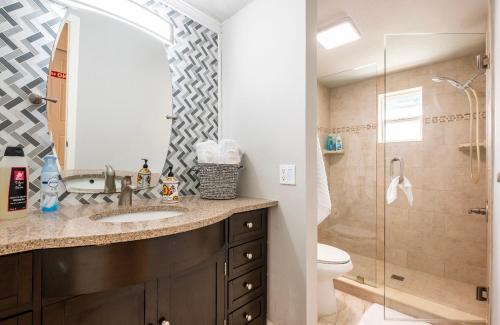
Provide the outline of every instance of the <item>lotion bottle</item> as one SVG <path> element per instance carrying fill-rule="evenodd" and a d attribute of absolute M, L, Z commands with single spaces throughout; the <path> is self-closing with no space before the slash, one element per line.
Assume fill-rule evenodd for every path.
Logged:
<path fill-rule="evenodd" d="M 172 167 L 169 167 L 169 171 L 167 177 L 163 180 L 162 193 L 163 201 L 166 203 L 174 204 L 179 202 L 179 194 L 178 190 L 179 182 L 174 176 L 173 172 L 172 171 Z"/>
<path fill-rule="evenodd" d="M 139 170 L 137 177 L 137 184 L 138 188 L 146 188 L 150 187 L 151 183 L 151 171 L 149 168 L 148 163 L 148 159 L 143 158 L 144 162 L 142 169 Z"/>
<path fill-rule="evenodd" d="M 19 147 L 7 147 L 4 156 L 0 162 L 0 219 L 10 219 L 19 218 L 27 216 L 28 192 L 28 165 L 26 157 L 25 159 L 23 148 Z"/>

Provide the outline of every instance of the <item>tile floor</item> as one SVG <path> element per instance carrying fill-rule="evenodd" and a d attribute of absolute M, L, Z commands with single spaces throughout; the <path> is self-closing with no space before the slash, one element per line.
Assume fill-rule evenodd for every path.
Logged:
<path fill-rule="evenodd" d="M 335 290 L 337 302 L 337 313 L 329 317 L 322 318 L 318 321 L 318 325 L 357 325 L 365 311 L 372 305 L 372 303 L 348 294 L 343 292 L 339 290 Z"/>

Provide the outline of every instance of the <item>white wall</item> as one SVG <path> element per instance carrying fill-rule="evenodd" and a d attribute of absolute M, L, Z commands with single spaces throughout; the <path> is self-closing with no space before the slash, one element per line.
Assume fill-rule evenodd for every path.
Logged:
<path fill-rule="evenodd" d="M 491 239 L 492 243 L 491 266 L 490 303 L 491 317 L 490 324 L 495 325 L 500 325 L 500 184 L 496 179 L 496 175 L 500 174 L 500 64 L 495 64 L 495 60 L 499 57 L 500 49 L 500 5 L 498 1 L 492 0 L 491 6 L 493 30 L 492 45 L 492 54 L 493 84 L 494 90 L 492 95 L 493 105 L 493 121 L 494 125 L 493 134 L 494 179 L 492 180 L 493 186 L 493 199 L 491 221 Z"/>
<path fill-rule="evenodd" d="M 75 169 L 103 169 L 105 164 L 111 164 L 116 170 L 137 171 L 142 167 L 141 158 L 149 159 L 150 167 L 153 173 L 161 173 L 164 165 L 169 143 L 171 128 L 171 121 L 166 119 L 166 115 L 172 113 L 172 91 L 170 70 L 165 46 L 155 38 L 125 23 L 103 15 L 82 9 L 70 9 L 70 13 L 80 18 L 78 85 L 78 92 L 76 112 Z"/>
<path fill-rule="evenodd" d="M 268 319 L 276 325 L 316 324 L 315 288 L 316 280 L 315 163 L 315 130 L 316 120 L 315 95 L 316 89 L 314 40 L 306 36 L 314 36 L 315 1 L 297 0 L 254 0 L 222 25 L 222 136 L 237 140 L 246 152 L 241 190 L 242 195 L 279 199 L 279 207 L 271 210 L 269 221 Z M 279 186 L 279 164 L 296 164 L 297 186 Z M 307 42 L 312 42 L 311 52 L 307 52 Z"/>

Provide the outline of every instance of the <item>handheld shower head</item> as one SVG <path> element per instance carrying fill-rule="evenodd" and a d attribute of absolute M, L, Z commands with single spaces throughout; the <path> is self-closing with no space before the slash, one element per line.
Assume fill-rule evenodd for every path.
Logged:
<path fill-rule="evenodd" d="M 465 87 L 461 83 L 456 80 L 446 77 L 438 76 L 434 76 L 433 78 L 432 76 L 432 81 L 435 82 L 439 83 L 445 81 L 447 82 L 454 87 L 455 87 L 459 89 L 463 89 Z"/>
<path fill-rule="evenodd" d="M 443 77 L 435 76 L 433 78 L 432 76 L 432 81 L 438 83 L 440 83 L 444 81 Z"/>

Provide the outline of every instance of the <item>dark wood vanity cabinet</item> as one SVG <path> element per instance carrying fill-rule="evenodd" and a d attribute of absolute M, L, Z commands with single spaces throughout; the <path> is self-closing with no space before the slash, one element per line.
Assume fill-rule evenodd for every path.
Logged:
<path fill-rule="evenodd" d="M 50 249 L 0 257 L 0 325 L 207 325 L 266 324 L 266 273 L 267 209 L 239 213 L 222 222 L 195 230 L 164 237 L 99 246 Z"/>
<path fill-rule="evenodd" d="M 26 312 L 32 310 L 32 299 L 33 295 L 32 290 L 33 267 L 32 263 L 34 255 L 30 252 L 2 257 L 0 259 L 0 320 L 8 317 Z M 4 325 L 1 321 L 0 325 Z"/>

